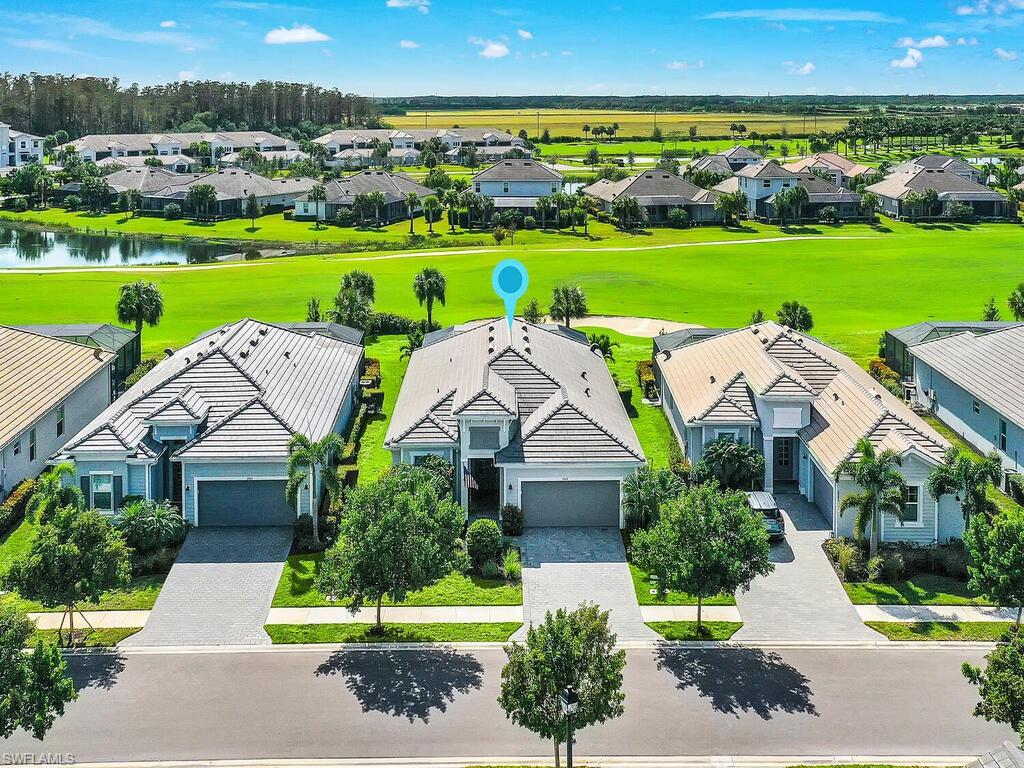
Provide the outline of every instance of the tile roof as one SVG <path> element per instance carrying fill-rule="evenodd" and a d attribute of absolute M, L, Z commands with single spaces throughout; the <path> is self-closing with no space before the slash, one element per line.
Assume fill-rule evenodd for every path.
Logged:
<path fill-rule="evenodd" d="M 155 143 L 180 143 L 183 149 L 187 149 L 192 143 L 211 142 L 228 143 L 238 147 L 247 146 L 255 147 L 261 144 L 270 144 L 276 146 L 284 146 L 295 143 L 289 140 L 265 131 L 213 131 L 209 132 L 191 132 L 156 134 L 97 134 L 87 135 L 61 145 L 58 149 L 71 148 L 78 152 L 89 150 L 96 152 L 108 152 L 113 145 L 132 151 L 147 152 L 152 151 Z"/>
<path fill-rule="evenodd" d="M 119 193 L 131 190 L 139 191 L 145 196 L 166 188 L 170 185 L 182 182 L 185 176 L 163 167 L 158 167 L 143 165 L 134 167 L 125 167 L 104 177 L 112 192 Z M 81 189 L 81 182 L 71 182 L 60 186 L 61 191 L 68 192 L 76 192 Z"/>
<path fill-rule="evenodd" d="M 699 425 L 705 419 L 713 423 L 745 423 L 755 411 L 758 397 L 781 397 L 811 403 L 811 423 L 798 433 L 825 471 L 831 473 L 846 459 L 853 457 L 858 440 L 865 436 L 877 445 L 898 439 L 931 460 L 941 461 L 949 443 L 849 358 L 817 340 L 769 321 L 745 328 L 726 332 L 657 354 L 656 359 L 664 382 L 685 421 Z"/>
<path fill-rule="evenodd" d="M 343 129 L 334 131 L 317 138 L 314 142 L 324 144 L 333 142 L 341 145 L 354 143 L 357 139 L 362 143 L 374 140 L 389 140 L 395 136 L 412 137 L 418 144 L 447 135 L 458 137 L 467 142 L 482 143 L 489 139 L 501 143 L 510 143 L 514 137 L 509 133 L 493 128 L 482 127 L 478 128 L 468 128 L 438 129 L 405 129 L 398 131 L 391 129 Z"/>
<path fill-rule="evenodd" d="M 326 335 L 304 333 L 246 318 L 203 335 L 160 362 L 135 385 L 67 443 L 61 453 L 72 454 L 95 451 L 119 445 L 131 455 L 150 456 L 154 453 L 147 420 L 169 420 L 167 412 L 205 418 L 206 427 L 188 447 L 193 458 L 209 449 L 197 447 L 217 428 L 209 451 L 221 450 L 229 437 L 235 456 L 256 455 L 287 456 L 287 439 L 278 427 L 269 431 L 253 426 L 253 419 L 266 421 L 265 412 L 287 427 L 288 434 L 301 433 L 317 441 L 332 430 L 349 396 L 349 383 L 358 375 L 363 347 Z M 240 425 L 228 427 L 237 417 Z"/>
<path fill-rule="evenodd" d="M 748 178 L 795 178 L 796 174 L 782 167 L 774 160 L 764 160 L 747 166 L 735 172 L 737 176 Z"/>
<path fill-rule="evenodd" d="M 101 348 L 66 341 L 46 335 L 0 325 L 0 447 L 5 446 L 24 432 L 48 412 L 55 408 L 95 375 L 110 365 L 116 355 Z M 104 404 L 100 402 L 95 404 L 97 409 Z"/>
<path fill-rule="evenodd" d="M 836 153 L 828 152 L 814 154 L 796 161 L 784 164 L 783 167 L 791 171 L 799 173 L 818 167 L 825 167 L 838 170 L 847 176 L 854 177 L 875 171 L 872 167 L 854 162 Z"/>
<path fill-rule="evenodd" d="M 418 195 L 420 199 L 437 194 L 434 190 L 416 182 L 410 177 L 402 173 L 396 173 L 380 170 L 367 170 L 347 177 L 333 180 L 326 184 L 326 202 L 330 204 L 351 205 L 356 195 L 379 191 L 383 193 L 387 203 L 404 202 L 410 192 Z M 307 200 L 306 195 L 300 195 L 296 200 L 301 201 Z"/>
<path fill-rule="evenodd" d="M 719 194 L 699 187 L 676 175 L 660 169 L 642 171 L 618 181 L 602 179 L 584 188 L 584 193 L 590 196 L 610 203 L 622 196 L 637 198 L 641 205 L 713 205 Z"/>
<path fill-rule="evenodd" d="M 909 171 L 891 174 L 881 181 L 865 188 L 875 194 L 895 199 L 903 199 L 911 190 L 920 193 L 928 189 L 934 189 L 938 194 L 940 200 L 954 200 L 1005 201 L 1004 197 L 996 191 L 949 171 L 927 168 L 915 167 Z"/>
<path fill-rule="evenodd" d="M 563 180 L 564 176 L 558 171 L 537 160 L 525 159 L 505 159 L 476 174 L 472 178 L 472 182 L 489 181 L 539 181 L 546 182 Z"/>
<path fill-rule="evenodd" d="M 846 203 L 860 203 L 861 195 L 823 179 L 812 173 L 803 172 L 796 175 L 796 185 L 802 187 L 808 191 L 808 200 L 809 204 Z M 775 193 L 767 198 L 769 202 L 773 201 Z"/>
<path fill-rule="evenodd" d="M 887 334 L 899 340 L 908 346 L 939 337 L 967 331 L 975 333 L 980 333 L 1012 327 L 1023 324 L 1018 322 L 998 321 L 926 321 L 888 330 Z"/>
<path fill-rule="evenodd" d="M 720 153 L 721 156 L 733 160 L 750 160 L 759 161 L 763 160 L 763 156 L 747 147 L 740 145 L 736 145 Z"/>
<path fill-rule="evenodd" d="M 960 158 L 937 154 L 929 154 L 913 158 L 894 167 L 891 172 L 906 172 L 922 168 L 940 169 L 951 172 L 973 176 L 978 176 L 982 172 Z"/>
<path fill-rule="evenodd" d="M 134 330 L 104 323 L 71 323 L 69 324 L 51 324 L 16 326 L 11 326 L 21 330 L 67 340 L 76 340 L 80 338 L 87 338 L 94 344 L 110 352 L 116 352 L 136 337 Z"/>
<path fill-rule="evenodd" d="M 709 171 L 721 175 L 728 176 L 732 176 L 734 172 L 732 168 L 728 163 L 728 159 L 721 155 L 708 155 L 696 159 L 689 164 L 687 168 L 688 171 Z"/>
<path fill-rule="evenodd" d="M 218 200 L 240 200 L 252 195 L 263 197 L 305 193 L 318 183 L 315 179 L 303 177 L 282 177 L 271 179 L 252 172 L 237 168 L 227 168 L 221 170 L 205 173 L 170 174 L 173 178 L 162 188 L 144 192 L 148 196 L 173 199 L 185 199 L 191 187 L 201 185 L 208 185 L 214 187 Z"/>
<path fill-rule="evenodd" d="M 491 414 L 513 418 L 519 428 L 508 446 L 496 456 L 497 463 L 638 462 L 644 461 L 643 452 L 602 356 L 575 336 L 517 320 L 511 331 L 503 317 L 435 334 L 412 357 L 385 437 L 385 447 L 428 442 L 450 444 L 459 441 L 458 414 Z"/>
<path fill-rule="evenodd" d="M 933 369 L 1018 425 L 1024 425 L 1024 324 L 976 335 L 968 331 L 917 344 L 909 348 L 910 354 Z"/>

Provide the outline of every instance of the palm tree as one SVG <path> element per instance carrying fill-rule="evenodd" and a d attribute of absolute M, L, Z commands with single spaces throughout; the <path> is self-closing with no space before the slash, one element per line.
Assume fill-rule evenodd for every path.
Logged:
<path fill-rule="evenodd" d="M 316 489 L 321 485 L 333 501 L 341 491 L 341 482 L 338 474 L 332 470 L 333 458 L 344 450 L 344 441 L 338 434 L 331 432 L 318 441 L 314 441 L 302 434 L 293 435 L 288 444 L 286 499 L 290 505 L 297 507 L 300 491 L 307 486 L 312 500 L 313 534 L 315 543 L 319 544 L 318 518 L 319 508 L 319 500 L 315 498 Z"/>
<path fill-rule="evenodd" d="M 197 217 L 201 217 L 208 216 L 211 208 L 216 205 L 217 199 L 216 189 L 212 185 L 206 184 L 197 184 L 189 188 L 185 200 L 187 208 Z"/>
<path fill-rule="evenodd" d="M 313 186 L 306 195 L 307 200 L 315 205 L 315 228 L 320 229 L 320 203 L 326 203 L 327 194 L 326 187 L 322 184 L 318 183 Z"/>
<path fill-rule="evenodd" d="M 993 451 L 983 458 L 979 459 L 954 446 L 947 452 L 943 464 L 936 467 L 930 472 L 927 482 L 929 494 L 936 499 L 944 495 L 954 495 L 961 505 L 966 525 L 975 514 L 987 512 L 989 505 L 987 498 L 988 485 L 997 485 L 1002 477 L 1002 464 L 999 455 Z"/>
<path fill-rule="evenodd" d="M 400 347 L 400 359 L 405 359 L 410 358 L 414 352 L 422 346 L 425 335 L 425 331 L 422 325 L 417 324 L 407 335 L 406 343 Z"/>
<path fill-rule="evenodd" d="M 622 505 L 627 526 L 630 530 L 645 529 L 656 523 L 660 516 L 660 508 L 663 503 L 679 496 L 683 488 L 683 482 L 669 469 L 653 469 L 648 466 L 639 468 L 624 479 L 622 487 Z"/>
<path fill-rule="evenodd" d="M 368 199 L 368 194 L 360 192 L 353 197 L 352 204 L 352 208 L 358 216 L 360 227 L 365 225 L 366 212 L 373 206 Z"/>
<path fill-rule="evenodd" d="M 128 189 L 123 194 L 124 208 L 126 213 L 130 213 L 133 219 L 142 205 L 143 197 L 140 191 L 136 189 Z"/>
<path fill-rule="evenodd" d="M 32 495 L 25 509 L 26 515 L 30 521 L 47 522 L 58 509 L 69 508 L 83 510 L 87 503 L 79 486 L 74 483 L 76 468 L 74 462 L 62 462 L 45 471 L 36 481 Z"/>
<path fill-rule="evenodd" d="M 923 205 L 923 196 L 914 190 L 910 190 L 905 196 L 903 200 L 905 209 L 910 209 L 910 211 L 915 212 Z M 914 218 L 914 213 L 910 213 L 911 218 Z"/>
<path fill-rule="evenodd" d="M 556 228 L 561 230 L 562 224 L 562 211 L 571 206 L 571 199 L 565 192 L 559 192 L 552 195 L 552 201 L 555 207 L 556 217 Z"/>
<path fill-rule="evenodd" d="M 802 207 L 809 202 L 809 196 L 806 188 L 798 185 L 790 190 L 790 202 L 796 209 L 796 213 L 797 225 L 802 221 Z"/>
<path fill-rule="evenodd" d="M 447 209 L 448 221 L 451 233 L 455 233 L 455 224 L 461 199 L 460 192 L 453 188 L 444 192 L 444 203 Z"/>
<path fill-rule="evenodd" d="M 163 296 L 155 283 L 139 280 L 121 286 L 119 298 L 116 307 L 118 322 L 125 324 L 134 324 L 136 333 L 140 335 L 144 324 L 154 327 L 159 324 L 164 311 Z"/>
<path fill-rule="evenodd" d="M 877 553 L 880 534 L 880 519 L 883 514 L 889 514 L 902 520 L 906 487 L 902 476 L 897 467 L 901 466 L 901 456 L 890 448 L 877 453 L 875 447 L 867 438 L 860 438 L 856 447 L 856 453 L 860 458 L 846 458 L 832 474 L 837 484 L 842 475 L 850 475 L 862 491 L 847 494 L 840 502 L 840 514 L 852 508 L 857 510 L 854 531 L 856 538 L 863 538 L 865 530 L 870 526 L 869 557 L 874 557 Z"/>
<path fill-rule="evenodd" d="M 375 212 L 376 227 L 380 229 L 381 223 L 381 208 L 387 206 L 387 201 L 385 196 L 381 190 L 375 190 L 367 194 L 367 203 L 374 208 Z"/>
<path fill-rule="evenodd" d="M 540 196 L 537 201 L 536 206 L 536 211 L 540 214 L 541 220 L 541 228 L 542 230 L 546 229 L 546 220 L 553 207 L 552 200 L 550 196 Z"/>
<path fill-rule="evenodd" d="M 414 294 L 422 307 L 426 303 L 427 315 L 427 330 L 433 330 L 432 312 L 434 302 L 438 301 L 444 307 L 446 302 L 446 279 L 443 273 L 435 267 L 425 267 L 415 276 L 413 286 Z"/>
<path fill-rule="evenodd" d="M 549 312 L 550 316 L 556 320 L 561 320 L 566 327 L 570 327 L 571 320 L 585 317 L 588 311 L 586 295 L 579 285 L 560 285 L 554 287 Z"/>
<path fill-rule="evenodd" d="M 420 204 L 420 200 L 419 195 L 414 192 L 408 192 L 405 200 L 409 221 L 409 230 L 410 234 L 414 234 L 414 215 L 416 210 Z"/>
<path fill-rule="evenodd" d="M 1016 289 L 1008 296 L 1008 303 L 1011 313 L 1016 321 L 1024 321 L 1024 283 L 1020 283 Z"/>
<path fill-rule="evenodd" d="M 375 280 L 371 273 L 364 270 L 354 269 L 343 275 L 340 284 L 342 289 L 354 289 L 371 302 L 375 301 Z"/>
<path fill-rule="evenodd" d="M 783 189 L 773 195 L 773 204 L 779 217 L 780 227 L 785 227 L 788 214 L 793 205 L 792 189 Z"/>
<path fill-rule="evenodd" d="M 870 224 L 874 221 L 876 212 L 880 205 L 880 201 L 878 197 L 875 193 L 866 191 L 862 195 L 860 205 L 860 209 L 862 213 L 867 219 Z"/>
<path fill-rule="evenodd" d="M 433 235 L 433 224 L 435 219 L 439 219 L 441 211 L 443 207 L 441 202 L 435 194 L 426 198 L 423 203 L 423 211 L 428 224 L 428 232 Z"/>
<path fill-rule="evenodd" d="M 921 203 L 925 210 L 929 223 L 932 221 L 935 206 L 939 204 L 939 199 L 937 191 L 932 188 L 927 188 L 920 194 Z"/>
<path fill-rule="evenodd" d="M 614 361 L 614 347 L 619 346 L 619 343 L 611 340 L 608 334 L 603 333 L 599 334 L 593 332 L 588 335 L 588 340 L 592 347 L 596 347 L 601 352 L 604 359 Z"/>

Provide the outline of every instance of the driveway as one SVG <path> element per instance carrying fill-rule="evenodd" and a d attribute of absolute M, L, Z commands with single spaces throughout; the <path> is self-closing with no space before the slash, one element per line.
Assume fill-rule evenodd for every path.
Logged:
<path fill-rule="evenodd" d="M 524 626 L 514 635 L 513 639 L 525 639 L 529 625 L 542 623 L 548 611 L 554 612 L 559 608 L 574 609 L 584 602 L 591 602 L 610 612 L 610 626 L 620 640 L 651 640 L 660 637 L 644 624 L 631 579 L 620 532 L 615 528 L 579 527 L 552 527 L 548 528 L 527 528 L 521 538 L 524 599 Z"/>
<path fill-rule="evenodd" d="M 747 593 L 737 593 L 736 599 L 744 625 L 732 638 L 738 641 L 835 641 L 884 640 L 882 636 L 866 626 L 849 600 L 821 546 L 831 533 L 831 525 L 813 504 L 806 502 L 797 494 L 777 494 L 776 499 L 786 519 L 786 539 L 771 546 L 775 569 L 769 576 L 756 579 Z"/>
<path fill-rule="evenodd" d="M 263 627 L 292 542 L 293 530 L 289 527 L 210 528 L 191 529 L 169 574 L 143 630 L 122 642 L 126 646 L 270 645 L 270 640 Z"/>

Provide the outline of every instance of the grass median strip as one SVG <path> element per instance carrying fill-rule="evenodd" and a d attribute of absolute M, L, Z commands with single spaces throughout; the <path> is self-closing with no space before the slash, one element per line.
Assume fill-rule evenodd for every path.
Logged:
<path fill-rule="evenodd" d="M 686 606 L 697 606 L 697 601 L 695 597 L 687 593 L 674 590 L 668 590 L 663 598 L 651 594 L 652 585 L 649 574 L 630 562 L 629 568 L 638 602 L 641 605 L 659 606 L 663 605 Z M 730 595 L 720 595 L 703 600 L 703 606 L 732 606 L 736 604 L 734 596 Z"/>
<path fill-rule="evenodd" d="M 134 578 L 126 589 L 102 594 L 99 604 L 81 603 L 76 606 L 79 611 L 152 610 L 166 577 L 162 574 Z M 0 596 L 0 607 L 12 606 L 24 612 L 54 613 L 63 611 L 64 607 L 48 608 L 37 602 L 23 599 L 12 593 Z"/>
<path fill-rule="evenodd" d="M 274 644 L 359 643 L 421 643 L 444 642 L 505 642 L 522 625 L 517 622 L 500 623 L 435 623 L 413 624 L 387 624 L 383 635 L 371 634 L 372 623 L 301 625 L 266 625 L 265 629 Z"/>
<path fill-rule="evenodd" d="M 107 647 L 113 647 L 126 638 L 140 631 L 141 627 L 134 628 L 101 628 L 93 630 L 74 630 L 77 640 L 76 647 L 98 648 Z M 32 643 L 39 639 L 49 643 L 58 643 L 58 630 L 52 629 L 36 630 Z M 67 634 L 66 629 L 63 633 L 66 642 Z"/>
<path fill-rule="evenodd" d="M 868 582 L 848 582 L 843 585 L 852 603 L 856 605 L 948 605 L 971 606 L 993 606 L 992 602 L 971 593 L 966 582 L 944 576 L 931 574 L 920 574 L 892 584 Z"/>
<path fill-rule="evenodd" d="M 870 627 L 893 641 L 961 641 L 996 642 L 1006 639 L 1014 624 L 1008 622 L 864 622 Z"/>
<path fill-rule="evenodd" d="M 729 640 L 742 626 L 742 622 L 702 622 L 700 632 L 697 631 L 697 623 L 693 621 L 665 621 L 663 622 L 647 622 L 647 626 L 654 630 L 666 640 L 675 641 L 720 640 Z"/>

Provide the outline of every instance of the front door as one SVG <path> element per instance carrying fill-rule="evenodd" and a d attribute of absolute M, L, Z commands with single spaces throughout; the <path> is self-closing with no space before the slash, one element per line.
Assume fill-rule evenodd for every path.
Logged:
<path fill-rule="evenodd" d="M 793 467 L 794 463 L 793 451 L 795 438 L 775 438 L 773 442 L 774 444 L 774 460 L 773 477 L 775 481 L 792 481 L 794 477 Z"/>

